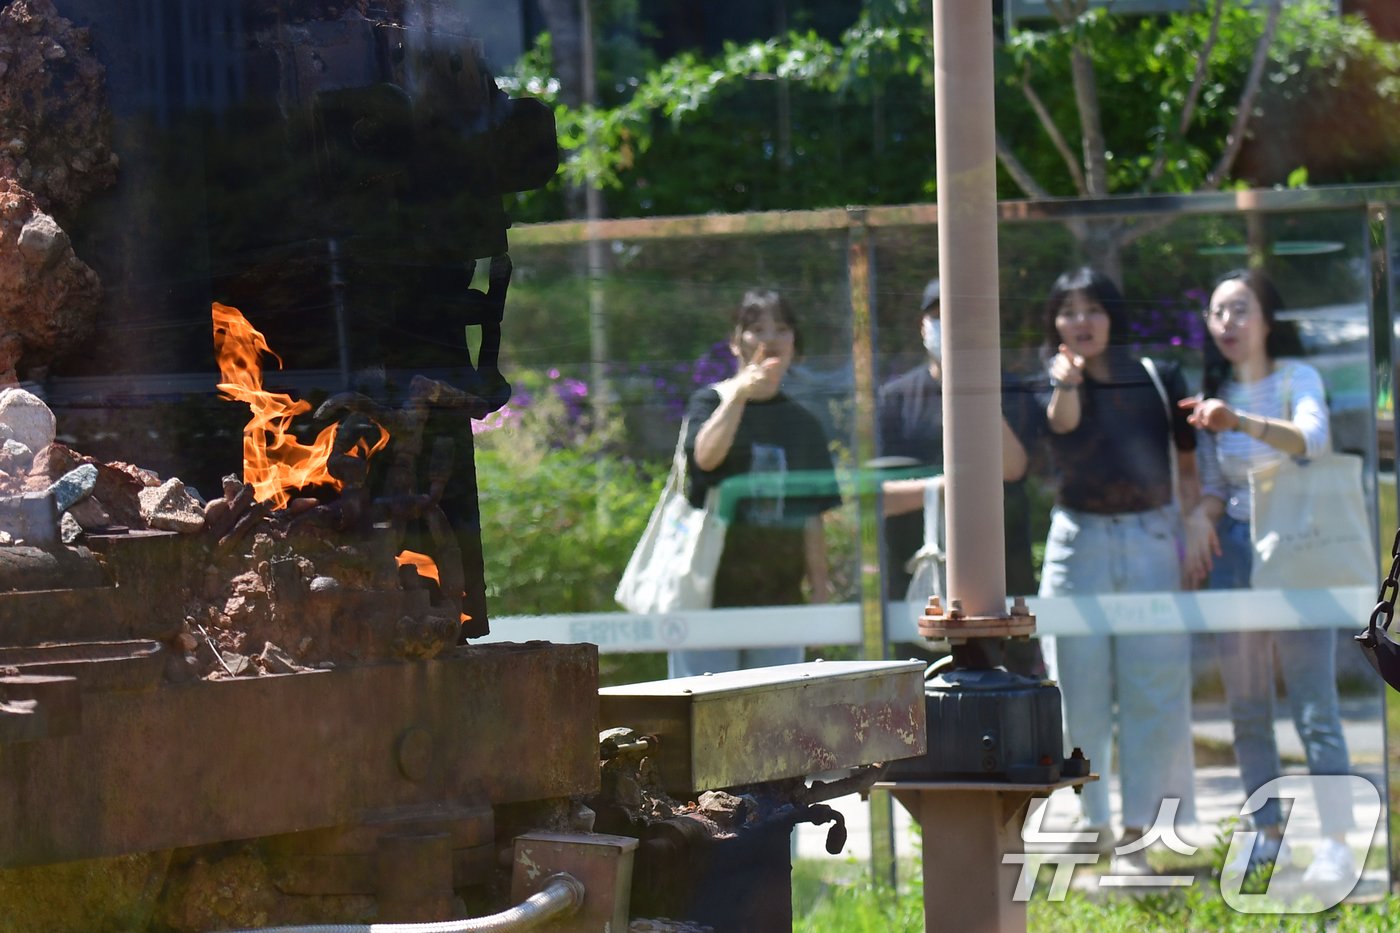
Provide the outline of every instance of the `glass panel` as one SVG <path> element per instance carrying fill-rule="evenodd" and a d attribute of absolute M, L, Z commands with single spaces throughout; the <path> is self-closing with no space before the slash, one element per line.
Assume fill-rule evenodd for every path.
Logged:
<path fill-rule="evenodd" d="M 42 649 L 134 637 L 142 691 L 121 680 L 118 705 L 208 682 L 455 657 L 504 641 L 597 644 L 602 685 L 665 677 L 670 648 L 735 653 L 735 665 L 874 654 L 941 660 L 948 647 L 918 638 L 911 571 L 946 543 L 925 540 L 929 480 L 942 473 L 941 314 L 958 315 L 957 299 L 929 289 L 940 268 L 935 205 L 616 220 L 578 189 L 519 199 L 554 178 L 557 141 L 548 109 L 504 92 L 504 48 L 520 53 L 545 4 L 294 3 L 54 0 L 71 24 L 42 15 L 0 55 L 0 73 L 27 91 L 3 96 L 6 122 L 0 260 L 9 274 L 0 367 L 0 681 Z M 1007 595 L 1030 599 L 1043 637 L 1015 643 L 994 661 L 1066 689 L 1072 746 L 1083 742 L 1103 776 L 1089 821 L 1140 830 L 1168 791 L 1197 798 L 1197 840 L 1208 850 L 1216 819 L 1239 814 L 1247 781 L 1277 771 L 1267 736 L 1277 736 L 1285 771 L 1334 768 L 1386 785 L 1382 690 L 1349 640 L 1374 602 L 1371 553 L 1323 578 L 1251 587 L 1249 466 L 1303 406 L 1314 371 L 1326 406 L 1327 449 L 1358 457 L 1367 535 L 1388 544 L 1394 524 L 1395 242 L 1386 187 L 1003 203 L 999 233 L 1002 413 L 1026 460 L 982 465 L 1003 473 Z M 755 184 L 799 198 L 792 172 L 819 160 L 801 138 L 813 122 L 853 166 L 885 146 L 929 145 L 910 107 L 894 106 L 919 79 L 904 73 L 897 94 L 868 82 L 831 106 L 822 92 L 754 81 L 735 119 L 708 128 L 766 157 L 760 185 L 718 157 L 677 199 L 699 211 L 753 203 Z M 5 789 L 48 787 L 8 745 L 36 741 L 29 709 L 0 693 L 1 903 L 13 865 L 291 833 L 422 799 L 421 710 L 380 730 L 396 755 L 381 801 L 345 797 L 225 836 L 93 837 L 79 824 L 61 845 L 5 850 L 102 796 L 47 808 Z M 691 479 L 710 435 L 737 432 L 708 473 L 729 534 L 715 609 L 621 613 L 614 592 L 661 496 L 688 411 Z M 557 748 L 516 727 L 492 747 L 541 757 L 490 777 L 506 806 L 517 782 L 582 759 L 581 777 L 527 799 L 558 801 L 593 788 L 597 754 L 594 677 L 587 648 L 576 702 L 539 709 L 533 693 L 492 713 L 552 718 Z M 1212 347 L 1226 362 L 1211 394 L 1234 402 L 1212 431 L 1215 473 L 1201 466 L 1226 515 L 1181 523 L 1199 461 L 1168 450 L 1180 400 L 1204 418 Z M 1267 325 L 1276 359 L 1298 358 L 1285 409 L 1258 409 L 1245 338 Z M 307 734 L 377 714 L 363 692 L 324 716 L 314 704 L 254 716 L 268 730 L 306 714 Z M 1296 735 L 1282 698 L 1326 708 L 1338 694 L 1342 733 Z M 1091 261 L 1121 294 L 1050 300 L 1058 278 Z M 1217 294 L 1221 274 L 1243 266 L 1264 269 L 1283 298 L 1275 314 L 1263 292 Z M 1125 787 L 1112 765 L 1180 767 L 1196 761 L 1181 787 Z M 509 208 L 543 213 L 562 202 L 593 221 L 510 225 Z M 1178 741 L 1127 739 L 1176 699 Z M 179 749 L 225 734 L 242 755 L 248 703 Z M 235 306 L 250 325 L 241 372 L 228 355 L 233 326 L 218 305 Z M 320 470 L 264 487 L 257 460 Z M 1360 853 L 1374 809 L 1359 801 L 1347 839 Z M 148 763 L 151 727 L 109 759 Z M 716 411 L 745 392 L 744 411 L 769 415 L 726 422 Z M 129 556 L 169 533 L 174 557 Z M 1050 812 L 1068 823 L 1082 799 L 1059 794 Z M 715 42 L 727 35 L 714 12 L 692 24 Z M 282 436 L 249 420 L 274 401 Z M 1386 872 L 1371 868 L 1358 895 L 1387 891 Z M 1179 585 L 1203 562 L 1237 571 Z M 175 480 L 186 490 L 161 506 L 149 490 Z M 270 393 L 250 406 L 251 359 Z M 1141 356 L 1159 365 L 1166 411 Z M 1091 525 L 1102 533 L 1093 552 L 1076 533 Z M 476 809 L 470 832 L 495 831 Z M 615 203 L 655 205 L 631 190 Z"/>

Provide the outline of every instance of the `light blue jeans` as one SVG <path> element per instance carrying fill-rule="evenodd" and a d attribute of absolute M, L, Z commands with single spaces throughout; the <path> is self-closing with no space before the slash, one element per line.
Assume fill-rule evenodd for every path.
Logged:
<path fill-rule="evenodd" d="M 1350 774 L 1350 763 L 1341 722 L 1335 672 L 1336 633 L 1329 629 L 1310 630 L 1229 632 L 1217 635 L 1222 676 L 1234 732 L 1234 745 L 1246 796 L 1283 773 L 1274 729 L 1275 661 L 1284 681 L 1294 722 L 1305 752 L 1311 775 Z M 1217 557 L 1209 579 L 1212 589 L 1249 587 L 1253 553 L 1248 524 L 1225 516 L 1216 527 L 1223 554 Z M 1343 788 L 1315 785 L 1322 832 L 1328 836 L 1344 832 L 1354 825 L 1350 795 Z M 1273 797 L 1252 816 L 1255 827 L 1261 829 L 1282 824 L 1280 801 Z"/>
<path fill-rule="evenodd" d="M 673 651 L 668 654 L 668 677 L 673 678 L 799 663 L 805 660 L 805 649 L 800 646 L 780 646 L 767 648 L 743 649 L 722 649 Z"/>
<path fill-rule="evenodd" d="M 1122 791 L 1122 826 L 1145 829 L 1154 825 L 1165 798 L 1179 799 L 1178 822 L 1195 822 L 1194 769 L 1190 713 L 1191 662 L 1189 637 L 1183 634 L 1109 634 L 1107 619 L 1102 634 L 1055 638 L 1056 669 L 1063 701 L 1067 745 L 1083 749 L 1101 780 L 1084 786 L 1080 803 L 1086 823 L 1107 829 L 1111 820 L 1108 776 L 1112 770 L 1115 724 Z M 1180 585 L 1179 518 L 1174 505 L 1146 512 L 1102 515 L 1056 507 L 1053 511 L 1042 575 L 1041 596 L 1067 596 L 1178 590 Z"/>

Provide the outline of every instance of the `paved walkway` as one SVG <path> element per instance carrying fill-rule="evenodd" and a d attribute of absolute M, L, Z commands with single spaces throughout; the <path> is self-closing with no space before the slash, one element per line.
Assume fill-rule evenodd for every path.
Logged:
<path fill-rule="evenodd" d="M 1223 819 L 1239 816 L 1244 797 L 1236 765 L 1198 766 L 1196 787 L 1198 823 L 1177 828 L 1182 840 L 1191 845 L 1211 847 Z M 1370 780 L 1384 795 L 1383 748 L 1380 700 L 1344 703 L 1344 724 L 1355 773 Z M 825 852 L 825 827 L 799 826 L 795 851 L 798 858 L 868 861 L 870 850 L 869 805 L 854 795 L 829 802 L 847 817 L 848 841 L 840 856 L 832 857 Z M 1383 865 L 1386 848 L 1386 830 L 1379 806 L 1358 796 L 1355 811 L 1358 827 L 1348 834 L 1348 841 L 1359 858 L 1375 849 L 1374 864 Z M 1228 748 L 1231 732 L 1222 707 L 1201 703 L 1196 710 L 1194 734 Z M 1049 831 L 1070 829 L 1078 812 L 1077 797 L 1067 788 L 1050 796 L 1042 828 Z M 895 803 L 896 853 L 901 860 L 917 860 L 918 854 L 912 821 L 902 807 Z M 1384 868 L 1366 871 L 1352 898 L 1365 898 L 1383 895 L 1387 888 Z M 1290 719 L 1279 719 L 1276 726 L 1281 756 L 1302 758 L 1302 751 Z M 1319 835 L 1315 814 L 1299 814 L 1305 842 Z M 1119 818 L 1120 797 L 1116 778 L 1111 780 L 1115 826 Z M 1292 766 L 1285 769 L 1290 773 L 1305 773 L 1305 768 Z"/>

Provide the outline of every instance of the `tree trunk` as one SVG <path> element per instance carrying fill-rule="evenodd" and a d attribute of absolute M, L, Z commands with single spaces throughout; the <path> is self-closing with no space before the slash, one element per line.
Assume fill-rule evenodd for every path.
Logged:
<path fill-rule="evenodd" d="M 588 80 L 585 63 L 582 5 L 589 0 L 539 0 L 539 8 L 552 41 L 554 72 L 560 83 L 559 101 L 572 110 L 577 110 L 587 100 L 586 91 Z M 572 218 L 581 218 L 587 215 L 586 190 L 578 185 L 569 185 L 565 192 L 566 212 Z"/>
<path fill-rule="evenodd" d="M 1116 220 L 1094 220 L 1087 223 L 1081 232 L 1074 232 L 1084 251 L 1086 262 L 1109 277 L 1121 288 L 1123 283 L 1122 270 L 1122 224 Z"/>
<path fill-rule="evenodd" d="M 584 78 L 582 32 L 582 15 L 580 0 L 538 0 L 539 8 L 552 41 L 555 74 L 560 82 L 559 98 L 568 108 L 575 109 L 583 102 Z"/>
<path fill-rule="evenodd" d="M 1077 46 L 1071 54 L 1072 77 L 1077 106 L 1080 117 L 1085 170 L 1085 183 L 1089 197 L 1105 197 L 1108 193 L 1108 185 L 1106 159 L 1106 145 L 1102 127 L 1101 109 L 1097 92 L 1097 82 L 1092 60 L 1088 51 Z"/>

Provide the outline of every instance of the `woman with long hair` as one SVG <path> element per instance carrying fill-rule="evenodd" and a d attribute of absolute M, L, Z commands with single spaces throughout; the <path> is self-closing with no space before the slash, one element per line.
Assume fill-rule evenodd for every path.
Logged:
<path fill-rule="evenodd" d="M 1040 595 L 1047 597 L 1178 590 L 1181 580 L 1179 541 L 1180 521 L 1173 472 L 1190 495 L 1194 489 L 1194 433 L 1177 403 L 1188 394 L 1178 367 L 1135 358 L 1127 349 L 1127 305 L 1117 286 L 1102 272 L 1086 267 L 1062 274 L 1052 288 L 1043 313 L 1051 389 L 1046 404 L 1052 459 L 1058 485 L 1044 559 Z M 1083 827 L 1111 843 L 1108 773 L 1113 763 L 1115 724 L 1122 791 L 1122 832 L 1113 861 L 1114 874 L 1147 874 L 1146 850 L 1133 846 L 1157 820 L 1165 800 L 1178 799 L 1177 819 L 1194 822 L 1193 758 L 1190 724 L 1190 642 L 1184 634 L 1104 634 L 1055 638 L 1054 657 L 1063 698 L 1067 744 L 1083 749 L 1105 780 L 1086 785 L 1081 796 Z"/>
<path fill-rule="evenodd" d="M 1317 456 L 1330 444 L 1329 416 L 1323 381 L 1315 368 L 1287 357 L 1301 355 L 1301 345 L 1292 323 L 1277 318 L 1284 305 L 1274 284 L 1260 271 L 1240 268 L 1217 279 L 1205 317 L 1211 340 L 1206 347 L 1202 399 L 1183 402 L 1199 432 L 1198 454 L 1203 498 L 1188 518 L 1187 574 L 1208 581 L 1211 589 L 1249 587 L 1252 564 L 1250 470 L 1283 458 Z M 1234 732 L 1234 744 L 1246 796 L 1282 773 L 1274 729 L 1275 659 L 1286 686 L 1294 722 L 1305 749 L 1312 774 L 1348 774 L 1350 763 L 1340 719 L 1335 673 L 1336 635 L 1331 629 L 1231 632 L 1217 635 L 1221 670 Z M 1304 876 L 1305 883 L 1324 884 L 1355 880 L 1355 860 L 1344 839 L 1353 822 L 1351 801 L 1331 787 L 1318 786 L 1318 802 L 1324 839 Z M 1262 864 L 1286 864 L 1291 856 L 1282 842 L 1282 815 L 1278 799 L 1270 799 L 1253 815 L 1257 839 L 1226 871 L 1244 874 Z"/>

